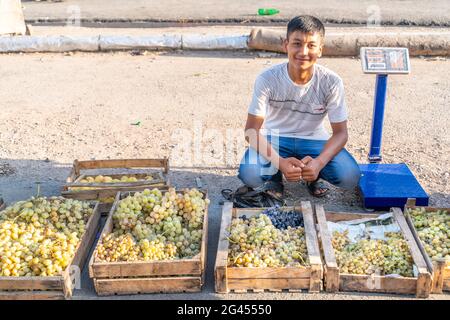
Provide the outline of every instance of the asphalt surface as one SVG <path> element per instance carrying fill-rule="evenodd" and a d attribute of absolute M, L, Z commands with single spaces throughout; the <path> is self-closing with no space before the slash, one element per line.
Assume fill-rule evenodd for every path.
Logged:
<path fill-rule="evenodd" d="M 385 0 L 371 1 L 349 0 L 324 0 L 320 1 L 312 0 L 294 1 L 290 0 L 268 1 L 249 0 L 245 1 L 235 0 L 168 0 L 162 1 L 152 0 L 65 0 L 61 2 L 46 2 L 22 1 L 26 21 L 32 23 L 46 21 L 64 23 L 68 19 L 79 16 L 84 23 L 95 22 L 155 22 L 178 23 L 196 22 L 223 23 L 284 23 L 294 16 L 301 14 L 309 14 L 319 17 L 326 23 L 362 24 L 371 23 L 378 21 L 383 24 L 395 25 L 450 26 L 450 0 Z M 268 16 L 257 16 L 258 8 L 275 8 L 280 10 L 279 14 Z"/>

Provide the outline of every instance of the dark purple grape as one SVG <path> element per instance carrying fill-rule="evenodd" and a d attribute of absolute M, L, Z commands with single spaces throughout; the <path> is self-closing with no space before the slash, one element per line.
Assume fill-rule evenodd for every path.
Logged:
<path fill-rule="evenodd" d="M 295 211 L 284 210 L 278 206 L 277 206 L 266 209 L 262 213 L 267 215 L 270 219 L 275 227 L 279 229 L 286 229 L 289 227 L 295 228 L 298 227 L 303 227 L 303 220 L 302 215 Z"/>

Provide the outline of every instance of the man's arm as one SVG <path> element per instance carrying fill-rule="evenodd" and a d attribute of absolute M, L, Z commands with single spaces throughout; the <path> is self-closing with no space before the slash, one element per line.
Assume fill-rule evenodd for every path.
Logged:
<path fill-rule="evenodd" d="M 264 122 L 264 117 L 257 116 L 250 114 L 248 114 L 245 130 L 245 137 L 250 146 L 270 162 L 278 169 L 282 172 L 288 181 L 299 181 L 302 176 L 302 171 L 303 163 L 299 160 L 295 158 L 281 158 L 264 136 L 259 132 Z"/>
<path fill-rule="evenodd" d="M 306 181 L 313 181 L 317 180 L 319 174 L 322 169 L 343 149 L 347 142 L 348 138 L 347 121 L 336 123 L 331 123 L 332 131 L 333 131 L 332 135 L 325 145 L 324 148 L 319 156 L 315 158 L 308 156 L 302 159 L 302 162 L 306 165 L 303 169 L 302 177 Z"/>

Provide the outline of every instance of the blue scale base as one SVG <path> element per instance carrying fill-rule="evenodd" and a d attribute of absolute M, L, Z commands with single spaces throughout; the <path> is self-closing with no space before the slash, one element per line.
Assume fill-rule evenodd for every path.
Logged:
<path fill-rule="evenodd" d="M 403 208 L 408 198 L 416 198 L 416 206 L 427 206 L 429 201 L 429 197 L 414 176 L 407 165 L 403 164 L 360 164 L 359 166 L 362 174 L 359 185 L 363 200 L 364 208 L 376 209 L 380 210 L 392 207 L 398 207 Z"/>

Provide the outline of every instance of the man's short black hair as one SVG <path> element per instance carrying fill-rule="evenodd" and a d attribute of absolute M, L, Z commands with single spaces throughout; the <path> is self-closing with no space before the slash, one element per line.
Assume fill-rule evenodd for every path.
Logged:
<path fill-rule="evenodd" d="M 325 30 L 324 26 L 321 21 L 317 18 L 309 15 L 303 15 L 301 16 L 297 16 L 290 20 L 287 27 L 287 39 L 294 31 L 300 31 L 304 33 L 318 33 L 323 41 L 323 39 L 325 34 Z"/>

